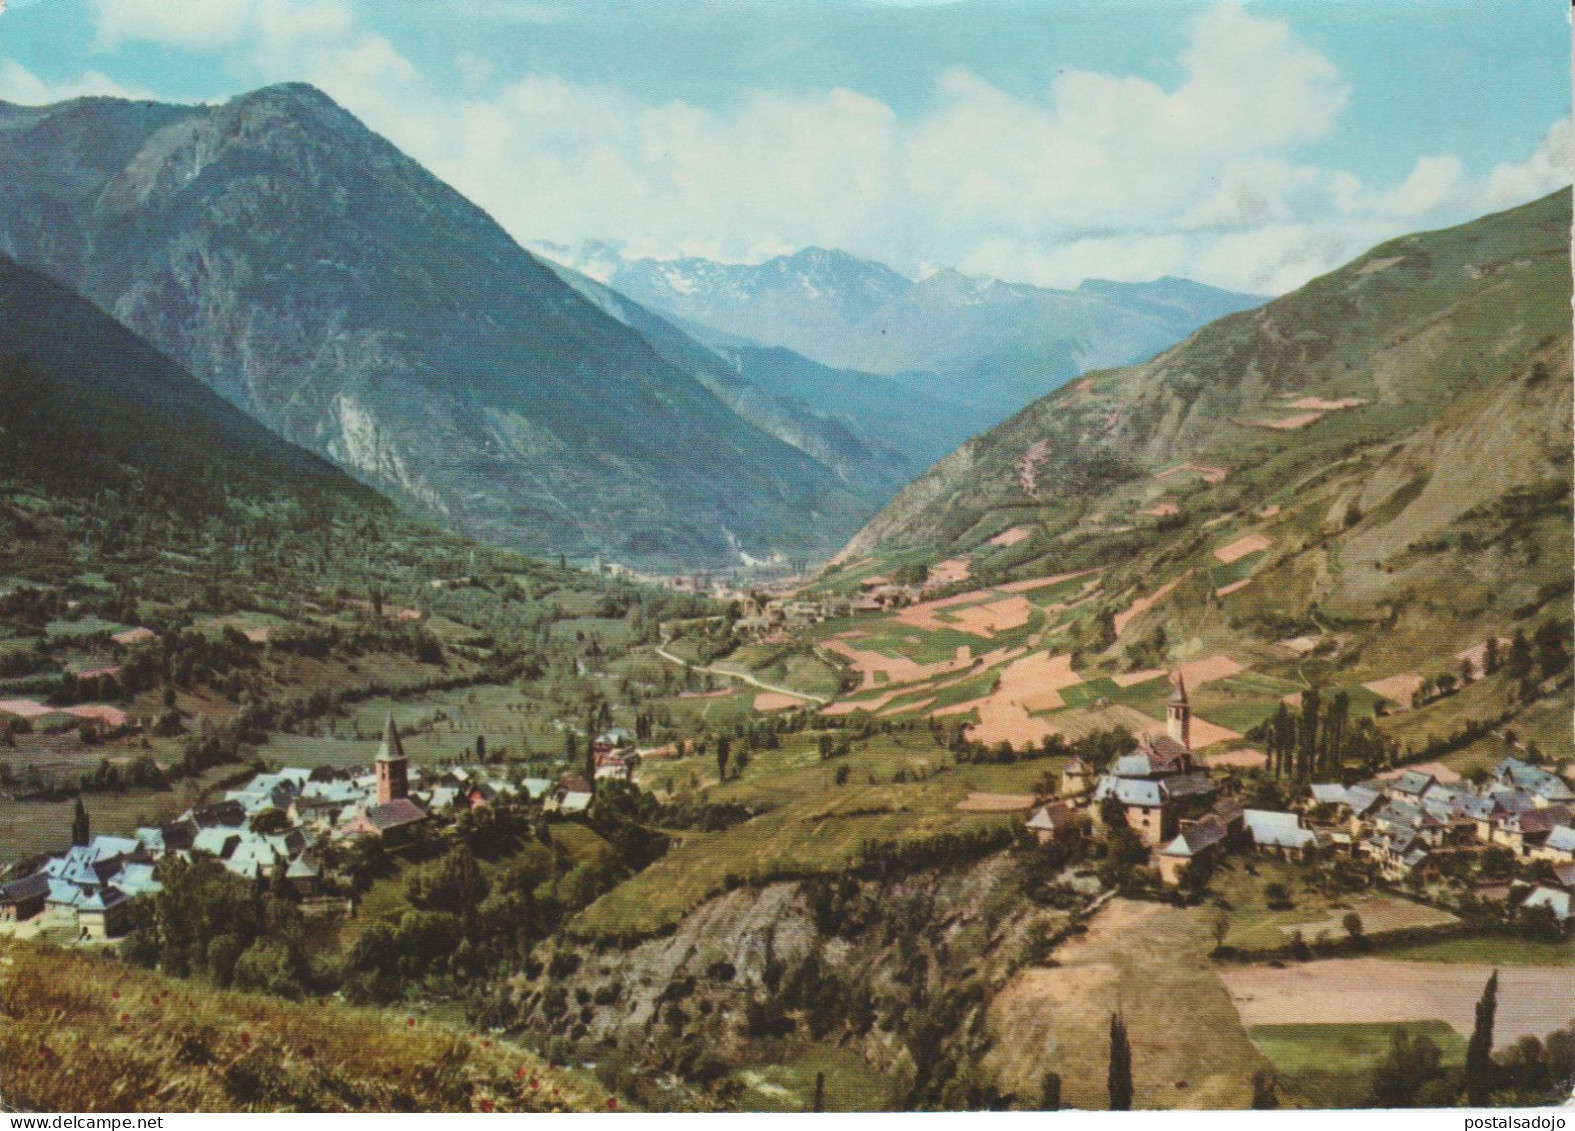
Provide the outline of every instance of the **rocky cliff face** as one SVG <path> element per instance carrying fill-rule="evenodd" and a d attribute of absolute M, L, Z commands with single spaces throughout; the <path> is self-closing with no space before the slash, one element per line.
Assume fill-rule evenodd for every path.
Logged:
<path fill-rule="evenodd" d="M 44 108 L 0 107 L 0 248 L 80 292 L 277 432 L 340 462 L 374 485 L 470 534 L 531 551 L 605 552 L 628 560 L 686 562 L 726 560 L 735 541 L 755 556 L 820 553 L 860 520 L 869 507 L 829 468 L 743 419 L 697 381 L 659 356 L 641 336 L 581 297 L 515 243 L 488 217 L 312 87 L 267 87 L 217 107 L 168 107 L 91 98 Z"/>
<path fill-rule="evenodd" d="M 506 987 L 492 1019 L 524 1025 L 558 1055 L 617 1061 L 705 1081 L 731 1069 L 796 1057 L 810 1044 L 825 1043 L 847 1050 L 888 1079 L 890 1106 L 982 1107 L 1000 1101 L 980 1064 L 991 1043 L 985 1019 L 991 999 L 1024 963 L 1042 958 L 1051 940 L 1071 924 L 1070 913 L 1039 907 L 1022 896 L 1022 873 L 1009 854 L 999 854 L 970 867 L 924 871 L 884 882 L 837 877 L 738 889 L 709 901 L 684 919 L 673 933 L 625 948 L 580 944 L 560 950 L 543 976 Z"/>

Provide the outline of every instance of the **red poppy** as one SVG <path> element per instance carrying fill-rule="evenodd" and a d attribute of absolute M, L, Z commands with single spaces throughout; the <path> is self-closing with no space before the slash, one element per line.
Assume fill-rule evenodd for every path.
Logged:
<path fill-rule="evenodd" d="M 609 1097 L 606 1102 L 606 1106 L 609 1111 L 615 1111 L 618 1107 L 618 1100 L 614 1097 Z"/>
<path fill-rule="evenodd" d="M 407 1028 L 414 1028 L 416 1024 L 416 1020 L 412 1017 L 407 1019 Z"/>
<path fill-rule="evenodd" d="M 121 997 L 119 989 L 113 989 L 111 995 L 113 1000 L 117 1000 Z"/>
<path fill-rule="evenodd" d="M 125 1025 L 130 1022 L 131 1018 L 129 1013 L 122 1013 L 120 1017 L 120 1024 Z"/>
<path fill-rule="evenodd" d="M 490 1049 L 492 1042 L 488 1039 L 483 1039 L 482 1044 L 483 1048 L 487 1048 Z"/>
<path fill-rule="evenodd" d="M 480 1102 L 480 1110 L 485 1113 L 491 1113 L 494 1109 L 494 1105 L 492 1100 L 484 1098 Z"/>
<path fill-rule="evenodd" d="M 526 1069 L 522 1066 L 517 1069 L 517 1079 L 522 1080 L 525 1078 Z"/>
<path fill-rule="evenodd" d="M 310 1060 L 315 1058 L 315 1048 L 310 1045 L 306 1045 L 301 1051 L 304 1058 Z"/>
<path fill-rule="evenodd" d="M 248 1033 L 242 1032 L 240 1038 L 243 1047 L 250 1047 L 251 1039 Z"/>

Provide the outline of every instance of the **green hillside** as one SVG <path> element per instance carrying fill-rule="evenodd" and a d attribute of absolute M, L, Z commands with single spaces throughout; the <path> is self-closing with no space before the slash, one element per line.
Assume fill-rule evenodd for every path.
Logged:
<path fill-rule="evenodd" d="M 1044 399 L 964 446 L 915 482 L 853 541 L 823 581 L 833 588 L 896 563 L 968 557 L 976 582 L 989 583 L 1105 566 L 1103 612 L 1077 640 L 1098 650 L 1114 645 L 1109 616 L 1174 580 L 1175 594 L 1128 624 L 1112 654 L 1148 661 L 1183 658 L 1207 646 L 1256 646 L 1300 634 L 1353 630 L 1341 666 L 1362 671 L 1449 654 L 1529 616 L 1569 589 L 1570 563 L 1570 194 L 1566 192 L 1456 228 L 1395 239 L 1261 309 L 1229 315 L 1140 367 L 1097 373 Z M 1010 549 L 991 546 L 990 537 L 1022 527 Z"/>

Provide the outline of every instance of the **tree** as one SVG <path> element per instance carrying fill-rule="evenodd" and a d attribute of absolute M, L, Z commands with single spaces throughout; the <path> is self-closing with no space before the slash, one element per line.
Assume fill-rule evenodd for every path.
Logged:
<path fill-rule="evenodd" d="M 815 1079 L 813 1104 L 812 1108 L 813 1112 L 819 1113 L 824 1111 L 825 1075 L 823 1071 L 817 1071 Z"/>
<path fill-rule="evenodd" d="M 1253 1110 L 1273 1110 L 1279 1107 L 1276 1082 L 1272 1072 L 1261 1069 L 1253 1073 L 1252 1080 L 1253 1095 L 1251 1105 Z"/>
<path fill-rule="evenodd" d="M 1110 1055 L 1108 1077 L 1109 1109 L 1115 1111 L 1131 1111 L 1133 1092 L 1131 1051 L 1124 1019 L 1118 1011 L 1111 1014 L 1110 1029 Z"/>
<path fill-rule="evenodd" d="M 1511 641 L 1508 657 L 1505 666 L 1506 671 L 1511 678 L 1517 680 L 1525 680 L 1531 675 L 1533 660 L 1531 648 L 1523 630 L 1517 629 Z"/>
<path fill-rule="evenodd" d="M 725 736 L 720 736 L 717 741 L 716 752 L 716 757 L 719 779 L 719 783 L 725 783 L 727 779 L 727 773 L 731 749 L 730 740 Z"/>
<path fill-rule="evenodd" d="M 1040 1110 L 1047 1111 L 1055 1111 L 1060 1110 L 1061 1104 L 1062 1082 L 1061 1076 L 1054 1072 L 1046 1072 L 1042 1078 L 1041 1085 Z"/>
<path fill-rule="evenodd" d="M 80 796 L 76 799 L 72 824 L 72 844 L 78 846 L 86 846 L 91 842 L 90 824 L 89 817 Z"/>
<path fill-rule="evenodd" d="M 1360 914 L 1354 911 L 1346 912 L 1342 920 L 1342 924 L 1353 944 L 1359 944 L 1363 937 L 1364 925 Z"/>
<path fill-rule="evenodd" d="M 1566 628 L 1556 620 L 1550 620 L 1539 625 L 1534 634 L 1538 666 L 1543 679 L 1552 678 L 1569 666 L 1570 660 L 1565 647 Z"/>
<path fill-rule="evenodd" d="M 1309 688 L 1303 695 L 1301 716 L 1299 721 L 1296 772 L 1298 778 L 1309 778 L 1314 771 L 1317 752 L 1320 716 L 1320 700 L 1317 688 Z"/>
<path fill-rule="evenodd" d="M 257 812 L 250 818 L 249 825 L 252 832 L 261 835 L 271 835 L 284 832 L 291 827 L 288 815 L 283 811 L 271 806 Z"/>
<path fill-rule="evenodd" d="M 1435 1043 L 1425 1035 L 1412 1040 L 1403 1029 L 1394 1034 L 1389 1056 L 1374 1069 L 1371 1101 L 1373 1106 L 1392 1108 L 1413 1106 L 1422 1087 L 1441 1075 L 1441 1052 Z"/>
<path fill-rule="evenodd" d="M 1499 659 L 1497 639 L 1496 635 L 1490 635 L 1486 642 L 1483 661 L 1483 676 L 1489 676 L 1495 674 L 1499 667 Z"/>
<path fill-rule="evenodd" d="M 1222 946 L 1229 933 L 1231 925 L 1230 918 L 1226 914 L 1222 913 L 1215 917 L 1211 926 L 1211 930 L 1217 946 Z"/>
<path fill-rule="evenodd" d="M 1493 1032 L 1496 1013 L 1498 973 L 1495 969 L 1491 975 L 1475 1008 L 1475 1024 L 1466 1049 L 1465 1076 L 1468 1099 L 1473 1106 L 1484 1106 L 1493 1090 L 1496 1074 L 1492 1058 Z"/>

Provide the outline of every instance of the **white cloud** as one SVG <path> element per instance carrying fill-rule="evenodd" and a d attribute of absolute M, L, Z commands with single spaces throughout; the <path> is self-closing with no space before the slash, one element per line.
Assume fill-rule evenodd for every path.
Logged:
<path fill-rule="evenodd" d="M 1536 151 L 1525 162 L 1500 164 L 1489 174 L 1486 198 L 1490 207 L 1504 207 L 1542 196 L 1570 183 L 1572 178 L 1572 137 L 1571 120 L 1566 117 L 1550 128 Z"/>
<path fill-rule="evenodd" d="M 1196 17 L 1169 85 L 1136 76 L 1075 71 L 1049 76 L 1039 97 L 1006 92 L 961 66 L 938 74 L 930 107 L 909 118 L 856 89 L 747 93 L 725 108 L 641 101 L 613 85 L 573 82 L 542 72 L 502 83 L 484 55 L 462 53 L 441 76 L 425 76 L 386 39 L 363 28 L 346 0 L 98 0 L 102 43 L 140 38 L 186 49 L 219 44 L 227 68 L 249 84 L 296 79 L 314 83 L 494 215 L 520 242 L 569 244 L 615 236 L 627 254 L 754 260 L 815 243 L 877 258 L 911 274 L 929 263 L 1045 285 L 1072 286 L 1088 275 L 1138 280 L 1168 273 L 1253 291 L 1286 290 L 1400 230 L 1459 219 L 1538 196 L 1569 180 L 1570 122 L 1561 122 L 1528 159 L 1473 178 L 1453 153 L 1426 154 L 1397 185 L 1370 187 L 1349 172 L 1310 163 L 1307 148 L 1332 135 L 1351 94 L 1336 67 L 1284 21 L 1226 2 Z M 556 19 L 557 5 L 520 5 L 534 19 Z M 27 80 L 0 69 L 0 84 L 17 91 Z M 487 11 L 516 9 L 487 0 Z"/>
<path fill-rule="evenodd" d="M 124 86 L 98 71 L 89 71 L 64 81 L 56 82 L 42 79 L 14 60 L 0 60 L 0 101 L 31 105 L 47 104 L 85 96 L 107 96 L 136 99 L 145 99 L 153 97 L 146 91 Z"/>
<path fill-rule="evenodd" d="M 234 46 L 239 41 L 253 5 L 253 0 L 94 0 L 97 16 L 96 46 L 109 51 L 126 42 L 147 42 L 189 50 L 213 50 Z"/>
<path fill-rule="evenodd" d="M 1420 156 L 1412 171 L 1401 184 L 1378 198 L 1374 206 L 1376 212 L 1399 217 L 1409 217 L 1421 215 L 1431 211 L 1446 201 L 1463 179 L 1464 169 L 1461 161 L 1452 154 Z"/>

